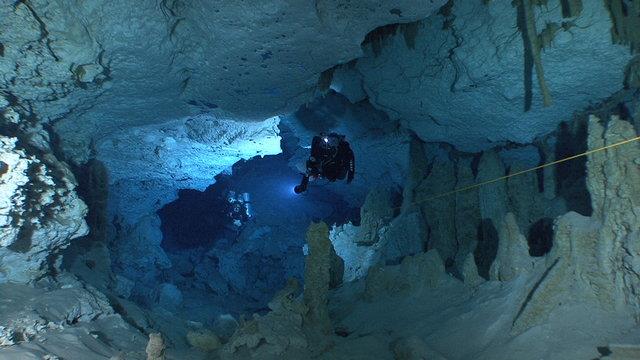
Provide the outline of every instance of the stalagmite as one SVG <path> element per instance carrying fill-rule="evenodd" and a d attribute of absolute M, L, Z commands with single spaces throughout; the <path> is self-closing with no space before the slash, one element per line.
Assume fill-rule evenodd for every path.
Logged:
<path fill-rule="evenodd" d="M 328 300 L 328 293 L 331 276 L 331 257 L 333 249 L 332 245 L 329 239 L 329 230 L 326 224 L 322 223 L 315 223 L 310 225 L 307 234 L 306 239 L 309 246 L 309 254 L 305 261 L 305 275 L 304 298 L 305 303 L 308 307 L 309 311 L 305 318 L 309 323 L 320 328 L 322 332 L 326 333 L 330 332 L 332 328 L 331 321 L 329 317 L 327 304 Z"/>
<path fill-rule="evenodd" d="M 149 341 L 146 348 L 147 360 L 166 360 L 165 353 L 166 345 L 162 336 L 160 333 L 150 333 L 149 336 Z"/>

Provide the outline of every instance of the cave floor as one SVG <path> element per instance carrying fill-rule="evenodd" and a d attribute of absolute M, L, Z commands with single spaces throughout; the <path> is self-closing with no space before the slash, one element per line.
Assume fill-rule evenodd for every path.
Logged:
<path fill-rule="evenodd" d="M 518 335 L 510 333 L 513 320 L 535 276 L 521 276 L 510 282 L 486 282 L 473 289 L 450 277 L 436 288 L 421 290 L 395 297 L 381 297 L 369 302 L 362 299 L 363 281 L 357 281 L 332 291 L 329 303 L 334 327 L 346 330 L 348 337 L 332 337 L 333 346 L 318 358 L 336 360 L 394 359 L 391 347 L 396 340 L 412 336 L 420 337 L 429 347 L 432 359 L 528 360 L 541 359 L 598 359 L 601 355 L 597 350 L 612 343 L 636 343 L 640 335 L 640 329 L 625 314 L 607 312 L 592 303 L 579 299 L 559 307 L 538 325 Z M 168 340 L 167 359 L 217 359 L 217 353 L 206 353 L 190 348 L 183 338 L 189 329 L 189 322 L 165 312 L 148 312 L 127 301 L 119 301 L 114 313 L 107 307 L 95 306 L 82 309 L 80 299 L 86 298 L 87 291 L 80 282 L 74 280 L 59 283 L 46 288 L 33 288 L 28 286 L 8 284 L 0 285 L 0 318 L 24 322 L 25 333 L 33 332 L 29 340 L 10 347 L 0 347 L 0 359 L 39 359 L 52 353 L 65 359 L 106 359 L 119 354 L 127 359 L 145 359 L 146 334 L 138 330 L 153 325 L 154 331 L 160 331 Z M 69 321 L 70 314 L 96 316 L 92 320 Z"/>
<path fill-rule="evenodd" d="M 524 275 L 510 282 L 488 281 L 473 289 L 453 278 L 434 289 L 428 289 L 398 297 L 377 298 L 372 302 L 363 301 L 359 293 L 365 288 L 362 282 L 348 288 L 342 287 L 335 292 L 330 303 L 333 319 L 337 327 L 348 330 L 349 336 L 345 338 L 337 338 L 335 348 L 324 358 L 371 359 L 371 354 L 377 354 L 375 359 L 394 359 L 391 347 L 398 339 L 416 336 L 424 341 L 429 348 L 433 359 L 461 360 L 466 359 L 482 360 L 597 359 L 603 355 L 597 350 L 605 348 L 612 343 L 638 343 L 640 329 L 628 316 L 627 312 L 616 313 L 604 310 L 598 305 L 584 299 L 577 298 L 551 312 L 548 318 L 522 333 L 513 333 L 511 329 L 514 319 L 533 284 L 535 277 Z"/>

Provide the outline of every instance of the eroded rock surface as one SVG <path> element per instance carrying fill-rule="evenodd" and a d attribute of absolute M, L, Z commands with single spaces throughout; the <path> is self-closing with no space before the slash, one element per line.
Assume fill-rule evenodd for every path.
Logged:
<path fill-rule="evenodd" d="M 560 121 L 569 120 L 571 113 L 582 109 L 592 102 L 601 101 L 622 88 L 626 65 L 632 56 L 626 46 L 612 44 L 612 23 L 604 1 L 584 1 L 582 10 L 564 18 L 560 1 L 548 6 L 534 6 L 534 20 L 537 25 L 543 49 L 540 53 L 544 76 L 553 101 L 548 108 L 543 108 L 543 98 L 536 80 L 524 76 L 525 48 L 518 30 L 518 10 L 508 2 L 451 1 L 436 15 L 415 24 L 413 32 L 399 31 L 394 35 L 383 35 L 368 47 L 364 56 L 353 66 L 342 69 L 334 84 L 335 88 L 356 97 L 363 89 L 372 104 L 403 123 L 425 141 L 447 142 L 464 151 L 473 152 L 486 149 L 504 142 L 530 143 L 536 137 L 551 132 Z M 618 17 L 615 26 L 627 29 L 626 23 L 637 22 L 634 15 L 622 16 L 624 7 L 616 0 Z M 631 30 L 618 35 L 622 43 L 637 42 L 637 31 Z M 525 111 L 525 100 L 530 95 L 532 99 L 531 111 Z"/>
<path fill-rule="evenodd" d="M 48 135 L 42 130 L 25 131 L 14 125 L 4 125 L 13 128 L 15 136 L 7 136 L 8 130 L 0 132 L 0 282 L 12 281 L 26 283 L 43 276 L 60 265 L 55 260 L 60 251 L 69 245 L 71 240 L 87 234 L 89 230 L 84 219 L 88 209 L 75 191 L 77 183 L 69 167 L 54 156 L 49 148 Z M 8 122 L 6 110 L 4 120 L 0 119 L 1 123 Z"/>

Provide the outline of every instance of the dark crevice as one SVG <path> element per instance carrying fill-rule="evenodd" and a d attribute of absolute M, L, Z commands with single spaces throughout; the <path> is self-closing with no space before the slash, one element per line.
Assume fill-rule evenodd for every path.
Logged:
<path fill-rule="evenodd" d="M 407 48 L 411 49 L 415 49 L 416 40 L 420 27 L 420 21 L 414 21 L 416 22 L 402 23 L 397 23 L 385 25 L 377 28 L 368 33 L 361 44 L 363 48 L 370 45 L 373 52 L 376 57 L 382 53 L 382 49 L 386 40 L 394 36 L 399 32 L 402 34 Z"/>
<path fill-rule="evenodd" d="M 551 249 L 553 245 L 553 218 L 542 218 L 536 222 L 530 227 L 527 239 L 529 247 L 529 255 L 533 257 L 540 257 L 546 255 Z"/>
<path fill-rule="evenodd" d="M 456 50 L 462 46 L 464 42 L 463 37 L 458 33 L 454 24 L 456 17 L 453 13 L 454 0 L 449 0 L 437 13 L 444 17 L 443 26 L 443 30 L 450 30 L 455 44 L 448 51 L 448 58 L 454 70 L 453 74 L 454 78 L 450 86 L 450 92 L 453 93 L 457 92 L 456 86 L 460 78 L 460 67 L 458 59 L 457 60 Z"/>
<path fill-rule="evenodd" d="M 586 167 L 587 157 L 581 157 L 573 160 L 564 162 L 557 164 L 555 170 L 556 190 L 556 194 L 563 197 L 567 204 L 568 210 L 574 211 L 586 216 L 590 216 L 592 212 L 590 193 L 587 188 L 586 179 Z M 586 121 L 580 119 L 569 124 L 565 122 L 561 123 L 557 132 L 557 140 L 555 150 L 555 159 L 561 159 L 587 151 L 587 143 L 588 127 Z"/>
<path fill-rule="evenodd" d="M 471 168 L 473 176 L 475 179 L 477 177 L 479 169 L 479 164 L 483 154 L 483 152 L 479 152 L 479 153 L 474 154 L 473 158 L 471 162 Z"/>
<path fill-rule="evenodd" d="M 582 10 L 582 0 L 561 0 L 562 12 L 562 16 L 565 18 L 575 17 L 579 15 Z"/>
<path fill-rule="evenodd" d="M 20 0 L 15 4 L 16 8 L 19 4 L 25 5 L 39 25 L 40 33 L 40 37 L 39 41 L 44 42 L 50 54 L 55 60 L 57 63 L 60 59 L 55 53 L 51 47 L 51 40 L 49 37 L 49 33 L 46 26 L 44 22 L 37 13 L 34 8 L 28 0 Z"/>
<path fill-rule="evenodd" d="M 318 84 L 318 89 L 322 92 L 328 91 L 330 87 L 332 82 L 334 73 L 337 67 L 338 66 L 334 66 L 334 67 L 328 69 L 322 72 L 319 77 Z"/>
<path fill-rule="evenodd" d="M 17 240 L 6 248 L 10 249 L 9 250 L 20 253 L 27 253 L 31 249 L 32 241 L 32 236 L 34 232 L 34 227 L 30 224 L 23 224 L 20 228 L 18 234 Z M 14 220 L 18 218 L 14 218 Z"/>
<path fill-rule="evenodd" d="M 490 268 L 497 255 L 499 240 L 498 232 L 491 219 L 483 219 L 477 229 L 477 238 L 478 242 L 474 253 L 474 257 L 478 270 L 479 275 L 485 279 L 489 280 L 490 276 Z"/>

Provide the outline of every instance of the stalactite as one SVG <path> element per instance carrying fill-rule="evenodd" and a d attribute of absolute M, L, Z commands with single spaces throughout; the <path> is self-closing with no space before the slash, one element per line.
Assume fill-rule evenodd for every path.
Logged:
<path fill-rule="evenodd" d="M 535 67 L 537 77 L 539 85 L 543 98 L 543 103 L 545 107 L 550 106 L 552 101 L 550 93 L 545 80 L 540 51 L 542 47 L 538 35 L 535 24 L 535 17 L 533 3 L 529 0 L 519 0 L 516 2 L 518 10 L 518 26 L 521 32 L 523 40 L 525 52 L 525 111 L 530 110 L 532 98 L 532 83 L 531 79 L 532 73 L 532 68 Z"/>

